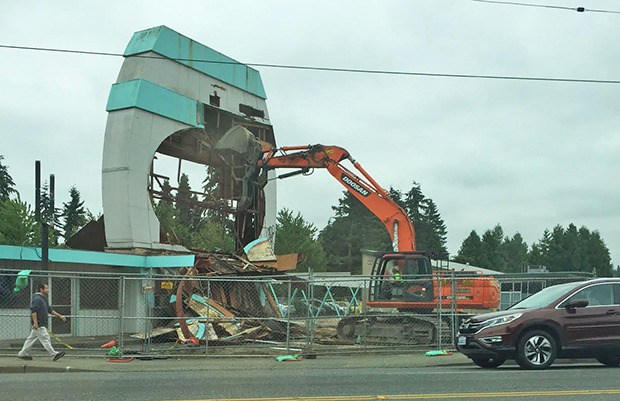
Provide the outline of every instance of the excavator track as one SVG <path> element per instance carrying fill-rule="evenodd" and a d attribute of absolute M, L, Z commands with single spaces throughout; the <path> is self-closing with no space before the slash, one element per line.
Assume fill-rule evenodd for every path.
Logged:
<path fill-rule="evenodd" d="M 424 345 L 436 344 L 440 343 L 447 344 L 452 342 L 451 326 L 449 321 L 441 319 L 441 325 L 436 317 L 416 316 L 403 316 L 405 317 L 371 315 L 364 317 L 345 317 L 339 323 L 337 329 L 338 338 L 343 341 L 372 344 Z"/>

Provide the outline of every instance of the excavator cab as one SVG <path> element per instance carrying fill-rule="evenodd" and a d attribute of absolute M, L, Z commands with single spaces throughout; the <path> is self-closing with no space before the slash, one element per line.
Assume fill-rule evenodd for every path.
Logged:
<path fill-rule="evenodd" d="M 433 268 L 428 254 L 421 252 L 394 252 L 377 255 L 373 268 L 372 275 L 373 279 L 370 284 L 370 297 L 369 301 L 416 302 L 431 301 L 433 296 L 433 289 L 432 276 Z"/>

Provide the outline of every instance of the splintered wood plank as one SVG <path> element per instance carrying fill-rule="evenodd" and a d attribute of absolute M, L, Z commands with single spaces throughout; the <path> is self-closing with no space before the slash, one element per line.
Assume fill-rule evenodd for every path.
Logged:
<path fill-rule="evenodd" d="M 194 294 L 191 299 L 187 300 L 186 301 L 187 306 L 200 316 L 205 317 L 214 318 L 219 320 L 225 318 L 232 319 L 232 321 L 219 321 L 213 323 L 218 325 L 231 335 L 237 334 L 240 330 L 240 325 L 234 319 L 234 315 L 218 304 L 214 301 L 210 299 L 208 301 L 201 297 Z M 218 305 L 221 309 L 216 308 L 214 305 Z M 207 305 L 203 304 L 207 301 Z"/>
<path fill-rule="evenodd" d="M 277 318 L 282 318 L 282 315 L 278 306 L 270 291 L 269 290 L 266 285 L 263 285 L 263 291 L 265 292 L 266 298 L 272 309 L 274 313 Z"/>

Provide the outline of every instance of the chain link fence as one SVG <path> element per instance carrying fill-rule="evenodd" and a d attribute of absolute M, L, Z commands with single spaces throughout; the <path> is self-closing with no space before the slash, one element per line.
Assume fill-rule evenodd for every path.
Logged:
<path fill-rule="evenodd" d="M 405 277 L 401 286 L 409 288 L 431 282 L 432 295 L 423 300 L 407 299 L 395 284 L 376 277 L 362 276 L 216 276 L 141 274 L 116 276 L 108 274 L 34 271 L 21 279 L 18 271 L 0 271 L 0 353 L 10 355 L 17 353 L 30 330 L 30 299 L 40 281 L 50 285 L 49 300 L 53 309 L 67 317 L 67 322 L 52 317 L 48 328 L 56 349 L 67 348 L 77 354 L 103 356 L 109 351 L 100 347 L 116 345 L 126 357 L 154 358 L 171 356 L 224 355 L 308 354 L 366 352 L 399 352 L 409 349 L 451 349 L 454 335 L 462 318 L 506 307 L 550 285 L 587 279 L 592 276 L 571 273 L 503 275 L 491 277 L 448 274 L 432 277 Z M 481 296 L 473 283 L 482 280 L 498 290 L 493 306 L 484 308 L 471 300 Z"/>

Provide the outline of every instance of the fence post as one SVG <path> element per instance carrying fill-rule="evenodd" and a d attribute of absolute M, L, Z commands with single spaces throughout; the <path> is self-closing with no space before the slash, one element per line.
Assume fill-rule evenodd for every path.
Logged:
<path fill-rule="evenodd" d="M 210 332 L 209 327 L 210 321 L 209 323 L 210 313 L 210 306 L 207 306 L 206 326 L 205 335 L 205 356 L 209 355 L 208 354 L 209 344 L 209 334 Z M 207 292 L 206 296 L 207 300 L 207 305 L 209 305 L 211 295 L 210 280 L 211 279 L 207 278 Z"/>
<path fill-rule="evenodd" d="M 457 310 L 456 312 L 457 304 L 457 288 L 456 275 L 454 269 L 451 274 L 451 297 L 452 295 L 451 304 L 451 340 L 453 345 L 456 338 L 456 334 L 458 327 Z"/>
<path fill-rule="evenodd" d="M 124 331 L 125 309 L 126 292 L 125 283 L 125 276 L 120 276 L 120 290 L 119 295 L 120 299 L 119 328 L 119 346 L 121 353 L 124 348 Z"/>
<path fill-rule="evenodd" d="M 443 289 L 442 287 L 443 283 L 443 279 L 441 275 L 437 275 L 438 287 L 438 291 L 437 302 L 438 306 L 437 321 L 438 322 L 437 326 L 438 328 L 437 349 L 441 349 L 442 347 L 442 301 Z"/>
<path fill-rule="evenodd" d="M 151 355 L 151 343 L 152 341 L 151 336 L 152 314 L 153 310 L 154 294 L 154 282 L 152 278 L 152 271 L 149 267 L 146 280 L 143 280 L 143 284 L 142 288 L 143 292 L 143 297 L 145 304 L 146 310 L 144 322 L 144 329 L 145 337 L 143 343 L 143 352 L 147 355 Z M 150 295 L 153 294 L 153 297 Z"/>
<path fill-rule="evenodd" d="M 306 349 L 310 349 L 312 341 L 312 322 L 311 324 L 312 316 L 311 308 L 312 292 L 312 284 L 311 282 L 312 278 L 311 267 L 309 277 L 307 284 L 307 289 L 306 304 L 307 308 L 306 313 Z"/>
<path fill-rule="evenodd" d="M 286 354 L 290 354 L 290 324 L 291 306 L 292 308 L 291 301 L 291 281 L 289 278 L 288 284 L 287 305 L 288 303 L 287 312 L 287 327 L 286 348 Z"/>

